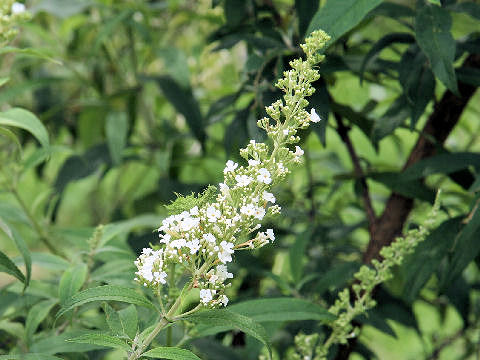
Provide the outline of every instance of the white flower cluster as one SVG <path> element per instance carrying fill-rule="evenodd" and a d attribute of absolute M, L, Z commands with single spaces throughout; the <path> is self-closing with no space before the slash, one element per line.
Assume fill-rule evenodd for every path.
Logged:
<path fill-rule="evenodd" d="M 167 284 L 175 283 L 175 274 L 170 272 L 170 264 L 180 265 L 191 278 L 192 287 L 199 288 L 199 303 L 209 307 L 226 306 L 229 300 L 224 293 L 229 281 L 234 275 L 228 271 L 227 266 L 236 250 L 259 248 L 275 240 L 273 229 L 260 230 L 262 221 L 267 216 L 280 213 L 280 206 L 276 205 L 276 198 L 271 192 L 271 187 L 283 180 L 289 172 L 288 166 L 301 161 L 304 151 L 297 145 L 293 151 L 288 147 L 300 140 L 296 134 L 298 129 L 306 128 L 312 122 L 317 123 L 321 119 L 312 107 L 310 114 L 304 109 L 308 103 L 305 98 L 314 92 L 311 82 L 317 80 L 320 74 L 312 67 L 323 57 L 316 52 L 328 41 L 329 37 L 324 32 L 318 31 L 313 33 L 302 47 L 307 55 L 307 60 L 296 59 L 290 63 L 293 69 L 284 73 L 284 78 L 277 82 L 277 87 L 285 92 L 284 100 L 278 100 L 266 109 L 271 119 L 265 118 L 258 121 L 258 125 L 265 130 L 272 140 L 273 146 L 251 140 L 244 149 L 240 149 L 240 155 L 247 161 L 244 166 L 231 160 L 227 161 L 223 171 L 224 180 L 220 185 L 215 201 L 201 202 L 187 210 L 164 219 L 159 229 L 160 245 L 159 250 L 145 249 L 135 263 L 138 269 L 136 280 L 146 286 L 158 288 Z"/>
<path fill-rule="evenodd" d="M 224 182 L 219 185 L 220 191 L 215 202 L 209 203 L 202 207 L 195 206 L 189 210 L 166 218 L 159 229 L 161 250 L 144 249 L 142 254 L 135 263 L 138 269 L 136 280 L 146 286 L 159 286 L 167 283 L 167 263 L 180 263 L 196 277 L 195 285 L 200 288 L 200 302 L 205 305 L 214 306 L 228 304 L 228 299 L 224 292 L 227 280 L 233 278 L 233 274 L 228 272 L 226 264 L 231 262 L 235 250 L 259 248 L 275 240 L 273 229 L 258 231 L 261 222 L 266 215 L 274 215 L 280 213 L 280 207 L 275 205 L 276 197 L 268 191 L 277 178 L 283 178 L 288 172 L 288 168 L 281 162 L 269 157 L 265 160 L 260 160 L 265 154 L 265 144 L 251 140 L 247 147 L 241 151 L 249 157 L 246 166 L 241 166 L 232 160 L 228 160 L 224 169 Z M 239 236 L 243 229 L 247 234 L 256 233 L 251 239 L 240 243 Z M 303 155 L 303 151 L 297 146 L 293 156 L 297 159 Z"/>

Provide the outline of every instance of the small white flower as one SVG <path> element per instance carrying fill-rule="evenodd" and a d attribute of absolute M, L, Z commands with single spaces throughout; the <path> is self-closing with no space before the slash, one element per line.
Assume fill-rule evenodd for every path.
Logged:
<path fill-rule="evenodd" d="M 284 129 L 283 132 L 284 135 L 287 136 L 289 135 L 289 129 Z"/>
<path fill-rule="evenodd" d="M 274 229 L 267 229 L 266 232 L 267 237 L 271 240 L 272 243 L 275 239 L 275 236 L 273 230 Z"/>
<path fill-rule="evenodd" d="M 221 215 L 220 211 L 218 210 L 213 206 L 209 206 L 206 211 L 206 215 L 210 223 L 211 222 L 216 222 L 217 220 Z"/>
<path fill-rule="evenodd" d="M 160 271 L 162 272 L 154 272 L 153 275 L 154 276 L 157 283 L 166 284 L 166 280 L 167 274 L 165 271 Z"/>
<path fill-rule="evenodd" d="M 235 178 L 235 179 L 237 182 L 237 186 L 242 187 L 248 186 L 252 181 L 253 179 L 250 177 L 246 175 L 237 175 Z"/>
<path fill-rule="evenodd" d="M 217 294 L 216 293 L 216 290 L 205 289 L 201 289 L 200 292 L 200 296 L 201 302 L 205 305 L 206 305 L 213 299 L 213 295 Z"/>
<path fill-rule="evenodd" d="M 171 242 L 170 243 L 170 247 L 180 249 L 182 249 L 180 248 L 186 246 L 186 240 L 182 238 L 183 239 L 178 239 Z"/>
<path fill-rule="evenodd" d="M 276 200 L 275 196 L 271 193 L 266 191 L 264 191 L 262 196 L 264 200 L 273 204 L 275 204 Z"/>
<path fill-rule="evenodd" d="M 214 274 L 212 274 L 209 279 L 209 282 L 213 284 L 215 284 L 216 283 L 218 279 L 218 275 Z"/>
<path fill-rule="evenodd" d="M 187 217 L 181 222 L 180 226 L 183 231 L 188 231 L 193 228 L 198 226 L 199 224 L 200 219 L 199 218 Z"/>
<path fill-rule="evenodd" d="M 203 234 L 203 239 L 207 241 L 207 242 L 214 243 L 216 242 L 216 239 L 214 235 L 210 233 L 206 233 L 208 234 Z"/>
<path fill-rule="evenodd" d="M 224 305 L 225 306 L 227 306 L 229 300 L 227 296 L 225 295 L 221 295 L 218 299 L 218 301 Z"/>
<path fill-rule="evenodd" d="M 220 192 L 225 195 L 229 190 L 229 187 L 224 183 L 219 183 Z"/>
<path fill-rule="evenodd" d="M 227 279 L 233 278 L 233 274 L 229 272 L 228 273 L 227 266 L 225 265 L 218 265 L 216 268 L 216 275 L 218 280 L 222 283 Z"/>
<path fill-rule="evenodd" d="M 194 206 L 189 212 L 191 216 L 192 215 L 197 216 L 199 213 L 198 206 Z"/>
<path fill-rule="evenodd" d="M 225 174 L 229 172 L 233 172 L 238 166 L 239 165 L 231 160 L 228 160 L 226 164 L 226 166 L 223 172 Z"/>
<path fill-rule="evenodd" d="M 260 220 L 262 220 L 265 215 L 265 209 L 262 207 L 256 207 L 255 210 L 254 217 Z"/>
<path fill-rule="evenodd" d="M 221 250 L 218 254 L 218 257 L 220 261 L 224 264 L 228 262 L 231 262 L 232 260 L 231 254 L 235 253 L 233 249 L 234 245 L 234 244 L 229 242 L 223 241 L 220 244 Z"/>
<path fill-rule="evenodd" d="M 168 244 L 170 242 L 171 238 L 172 237 L 168 234 L 159 234 L 160 239 L 160 243 L 163 243 Z"/>
<path fill-rule="evenodd" d="M 260 164 L 260 161 L 252 159 L 249 159 L 248 162 L 249 166 L 253 166 L 252 167 L 256 166 Z"/>
<path fill-rule="evenodd" d="M 21 3 L 16 2 L 12 4 L 11 10 L 12 14 L 18 14 L 22 13 L 26 11 L 26 9 L 25 5 Z"/>
<path fill-rule="evenodd" d="M 262 168 L 258 170 L 259 176 L 258 174 L 257 179 L 258 181 L 266 184 L 270 184 L 272 182 L 269 171 L 267 169 L 263 168 Z"/>
<path fill-rule="evenodd" d="M 317 122 L 321 121 L 321 119 L 317 113 L 316 112 L 314 108 L 311 108 L 310 116 L 310 120 L 315 123 L 319 123 Z"/>
<path fill-rule="evenodd" d="M 295 149 L 296 150 L 294 154 L 294 155 L 298 156 L 302 156 L 304 153 L 304 151 L 298 146 L 296 146 Z"/>
<path fill-rule="evenodd" d="M 186 245 L 190 250 L 190 254 L 192 255 L 196 253 L 200 248 L 200 243 L 198 239 L 194 239 L 186 243 Z"/>
<path fill-rule="evenodd" d="M 248 205 L 243 205 L 240 209 L 240 213 L 241 213 L 247 216 L 254 216 L 255 214 L 255 206 L 252 204 L 246 204 Z"/>

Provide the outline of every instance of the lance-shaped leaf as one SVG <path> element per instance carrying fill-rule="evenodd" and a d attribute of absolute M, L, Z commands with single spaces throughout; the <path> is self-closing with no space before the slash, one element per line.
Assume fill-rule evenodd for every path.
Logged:
<path fill-rule="evenodd" d="M 267 347 L 271 359 L 271 346 L 265 329 L 251 318 L 223 309 L 220 310 L 209 310 L 198 313 L 195 313 L 184 318 L 186 320 L 207 325 L 212 327 L 219 326 L 232 329 L 236 328 L 257 339 Z"/>
<path fill-rule="evenodd" d="M 49 139 L 48 134 L 45 128 L 40 120 L 32 113 L 26 110 L 18 108 L 13 108 L 6 111 L 0 113 L 0 125 L 11 126 L 23 129 L 29 132 L 39 141 L 42 146 L 47 147 L 49 146 Z"/>
<path fill-rule="evenodd" d="M 190 351 L 188 350 L 175 347 L 157 347 L 142 354 L 142 356 L 152 358 L 166 359 L 177 360 L 201 360 L 200 358 Z"/>
<path fill-rule="evenodd" d="M 91 288 L 90 288 L 78 293 L 66 300 L 62 308 L 57 314 L 57 318 L 73 308 L 83 305 L 83 304 L 95 301 L 106 301 L 111 300 L 129 303 L 155 309 L 154 305 L 145 297 L 134 290 L 130 288 L 112 285 L 107 285 Z"/>
<path fill-rule="evenodd" d="M 65 340 L 69 342 L 97 345 L 129 351 L 131 347 L 127 345 L 125 341 L 117 337 L 111 336 L 107 334 L 101 333 L 91 333 Z"/>
<path fill-rule="evenodd" d="M 315 30 L 321 29 L 331 36 L 330 44 L 352 29 L 362 21 L 371 10 L 375 9 L 378 5 L 382 3 L 382 0 L 343 0 L 341 1 L 329 0 L 326 4 L 317 11 L 312 20 L 307 31 L 308 34 Z"/>
<path fill-rule="evenodd" d="M 416 12 L 415 27 L 415 32 L 418 45 L 429 59 L 433 72 L 444 85 L 453 92 L 458 94 L 457 80 L 455 74 L 453 64 L 455 57 L 456 44 L 450 32 L 452 22 L 451 17 L 448 11 L 438 6 L 432 6 L 424 5 Z"/>
<path fill-rule="evenodd" d="M 20 252 L 23 258 L 26 269 L 26 275 L 24 279 L 20 281 L 24 282 L 24 289 L 29 285 L 31 274 L 31 267 L 32 263 L 31 256 L 30 252 L 25 242 L 18 231 L 14 227 L 10 227 L 7 223 L 0 218 L 0 229 L 4 231 L 7 236 L 13 241 Z M 13 270 L 18 276 L 18 274 L 10 265 L 9 269 Z M 8 263 L 4 257 L 4 266 Z M 16 276 L 12 273 L 10 274 Z"/>
<path fill-rule="evenodd" d="M 3 272 L 13 276 L 22 282 L 25 283 L 25 278 L 23 274 L 20 270 L 7 255 L 0 251 L 0 272 Z"/>
<path fill-rule="evenodd" d="M 173 105 L 176 110 L 184 116 L 187 123 L 196 138 L 203 144 L 206 138 L 206 135 L 204 127 L 204 120 L 198 103 L 194 96 L 191 87 L 184 88 L 170 76 L 159 76 L 154 78 L 168 101 Z"/>

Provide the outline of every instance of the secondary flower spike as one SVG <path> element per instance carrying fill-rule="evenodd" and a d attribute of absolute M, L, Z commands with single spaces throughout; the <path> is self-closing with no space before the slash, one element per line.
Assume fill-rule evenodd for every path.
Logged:
<path fill-rule="evenodd" d="M 223 171 L 224 179 L 219 185 L 219 192 L 215 192 L 210 199 L 212 186 L 197 198 L 193 196 L 181 197 L 168 207 L 175 209 L 175 213 L 163 220 L 159 230 L 160 243 L 152 249 L 146 248 L 135 262 L 137 269 L 135 281 L 166 294 L 161 288 L 173 285 L 179 272 L 171 269 L 182 269 L 182 275 L 189 275 L 192 286 L 199 289 L 199 304 L 210 307 L 226 306 L 228 302 L 225 290 L 233 276 L 228 270 L 228 265 L 233 259 L 235 251 L 258 248 L 275 241 L 275 234 L 272 228 L 261 230 L 261 222 L 266 218 L 279 214 L 281 209 L 276 203 L 276 198 L 271 191 L 273 186 L 284 180 L 291 166 L 299 162 L 304 153 L 300 147 L 295 145 L 300 139 L 296 135 L 298 130 L 307 128 L 311 122 L 319 122 L 320 118 L 312 107 L 309 114 L 305 109 L 309 102 L 305 98 L 315 91 L 311 84 L 319 78 L 319 72 L 313 67 L 324 58 L 318 52 L 330 38 L 324 31 L 314 31 L 302 46 L 306 56 L 306 60 L 298 59 L 289 62 L 292 69 L 283 73 L 284 77 L 277 82 L 276 86 L 284 92 L 283 100 L 278 100 L 265 110 L 269 116 L 258 121 L 258 126 L 265 130 L 273 145 L 269 145 L 251 140 L 246 147 L 240 150 L 240 154 L 245 160 L 243 164 L 228 160 Z"/>

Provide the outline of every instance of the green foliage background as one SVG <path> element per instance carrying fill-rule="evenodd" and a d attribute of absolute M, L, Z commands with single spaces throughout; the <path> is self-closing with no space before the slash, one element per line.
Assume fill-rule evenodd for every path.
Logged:
<path fill-rule="evenodd" d="M 288 67 L 288 61 L 301 55 L 299 44 L 310 31 L 321 28 L 332 36 L 315 93 L 309 100 L 324 120 L 302 134 L 305 161 L 275 193 L 284 213 L 274 225 L 278 240 L 254 254 L 238 253 L 231 268 L 236 277 L 228 294 L 236 311 L 263 324 L 270 338 L 275 358 L 287 358 L 294 348 L 293 337 L 300 332 L 329 335 L 312 303 L 328 307 L 342 288 L 349 285 L 360 264 L 378 256 L 373 244 L 387 245 L 406 228 L 422 223 L 438 189 L 443 189 L 443 215 L 438 227 L 395 272 L 396 277 L 376 290 L 377 307 L 356 322 L 362 329 L 360 338 L 331 352 L 330 358 L 371 359 L 476 359 L 480 346 L 479 316 L 480 214 L 478 207 L 480 152 L 480 94 L 474 90 L 480 85 L 480 5 L 476 1 L 285 0 L 164 1 L 42 0 L 26 2 L 33 19 L 21 25 L 20 35 L 0 52 L 0 266 L 0 359 L 16 358 L 2 354 L 41 353 L 42 359 L 118 359 L 122 353 L 97 344 L 68 343 L 64 340 L 99 331 L 119 330 L 104 314 L 119 320 L 131 337 L 152 324 L 148 290 L 141 299 L 111 294 L 108 303 L 88 302 L 56 318 L 59 309 L 75 303 L 79 292 L 102 284 L 136 289 L 133 262 L 143 247 L 156 242 L 155 232 L 176 193 L 191 194 L 221 181 L 226 159 L 238 160 L 238 149 L 252 139 L 265 139 L 255 122 L 279 95 L 273 84 Z M 162 335 L 156 340 L 159 345 L 179 343 L 203 359 L 255 359 L 266 352 L 261 343 L 239 331 L 200 325 L 174 326 L 171 340 Z M 288 316 L 259 317 L 251 308 L 268 309 L 276 302 L 251 303 L 247 301 L 280 297 L 295 298 Z M 415 145 L 422 134 L 428 145 L 419 150 Z M 35 122 L 35 113 L 47 132 Z"/>

